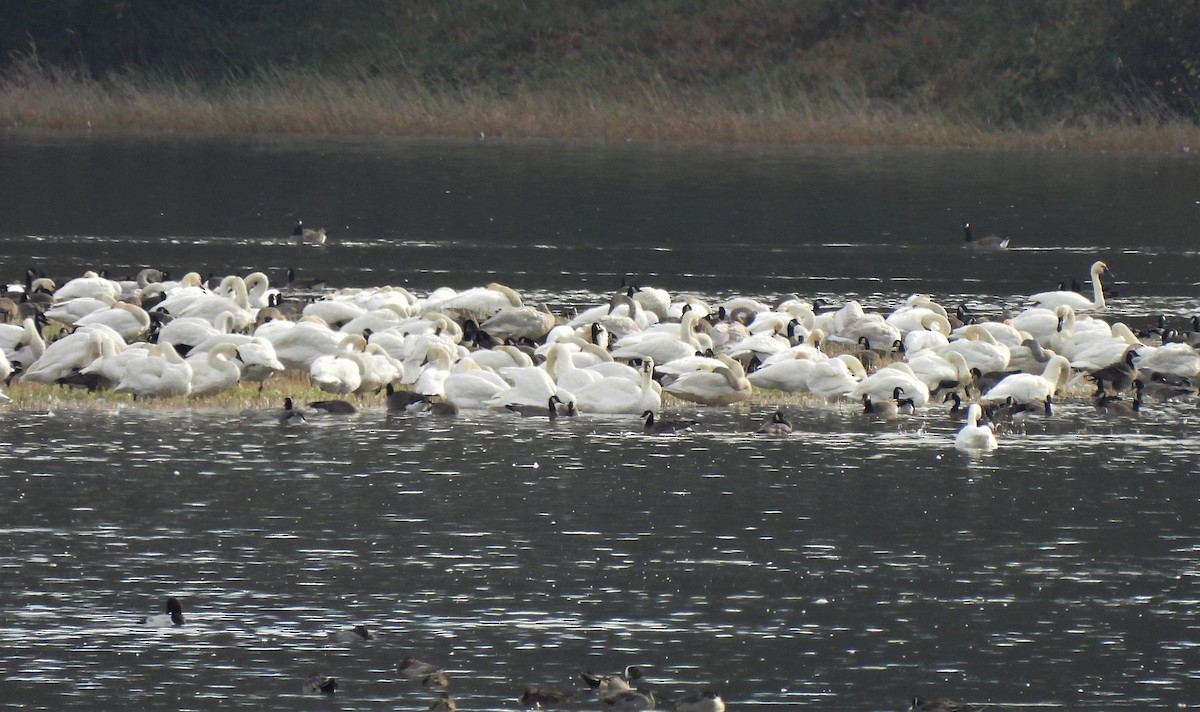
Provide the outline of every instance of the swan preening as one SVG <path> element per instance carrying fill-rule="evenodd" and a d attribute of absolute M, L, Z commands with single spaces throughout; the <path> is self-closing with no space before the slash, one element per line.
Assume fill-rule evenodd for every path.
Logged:
<path fill-rule="evenodd" d="M 173 282 L 155 270 L 123 282 L 88 273 L 55 290 L 52 281 L 40 288 L 45 308 L 17 324 L 0 324 L 0 375 L 27 382 L 78 384 L 151 398 L 213 396 L 250 381 L 257 386 L 282 370 L 299 373 L 349 407 L 369 406 L 372 395 L 388 390 L 388 410 L 410 412 L 410 404 L 392 406 L 407 390 L 418 395 L 418 410 L 529 408 L 540 414 L 601 414 L 642 416 L 647 432 L 664 432 L 663 407 L 686 403 L 715 408 L 754 402 L 762 390 L 850 409 L 855 403 L 879 417 L 927 412 L 932 397 L 952 393 L 965 405 L 1035 409 L 1065 397 L 1087 375 L 1114 410 L 1137 381 L 1152 402 L 1186 397 L 1200 376 L 1200 355 L 1192 341 L 1161 325 L 1154 336 L 1139 337 L 1124 324 L 1085 313 L 1104 309 L 1103 260 L 1092 264 L 1093 299 L 1073 292 L 1051 291 L 1029 296 L 1030 307 L 991 322 L 971 315 L 965 305 L 951 310 L 918 293 L 884 310 L 869 309 L 856 300 L 817 306 L 792 294 L 779 299 L 734 297 L 710 304 L 696 295 L 673 295 L 661 289 L 625 286 L 593 307 L 557 314 L 500 282 L 463 290 L 442 287 L 422 296 L 400 287 L 329 290 L 300 302 L 284 280 L 277 289 L 262 272 L 204 280 L 194 271 Z M 784 423 L 765 423 L 763 432 L 784 431 Z"/>

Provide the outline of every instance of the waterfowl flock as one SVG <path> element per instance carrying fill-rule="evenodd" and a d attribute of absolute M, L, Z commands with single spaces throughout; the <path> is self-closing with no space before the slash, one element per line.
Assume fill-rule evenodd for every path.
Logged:
<path fill-rule="evenodd" d="M 1198 319 L 1172 327 L 1164 316 L 1142 333 L 1104 317 L 1106 263 L 1097 260 L 1090 268 L 1092 297 L 1062 289 L 1031 294 L 1023 304 L 987 319 L 964 304 L 949 307 L 915 294 L 888 311 L 868 311 L 856 300 L 829 305 L 788 294 L 769 302 L 742 296 L 715 302 L 646 286 L 622 286 L 603 303 L 555 312 L 498 283 L 462 290 L 441 287 L 421 296 L 397 286 L 300 292 L 293 289 L 294 271 L 274 286 L 264 272 L 205 279 L 193 271 L 176 280 L 151 267 L 124 281 L 91 271 L 67 281 L 48 278 L 29 268 L 23 281 L 7 285 L 0 317 L 0 374 L 11 389 L 30 382 L 130 395 L 136 400 L 215 397 L 245 383 L 257 386 L 288 371 L 331 397 L 310 401 L 307 411 L 289 398 L 278 417 L 283 425 L 303 424 L 310 414 L 354 414 L 380 393 L 388 411 L 422 411 L 451 416 L 464 409 L 555 418 L 594 414 L 640 416 L 646 435 L 685 433 L 703 424 L 661 415 L 666 408 L 752 407 L 761 393 L 797 399 L 791 408 L 823 403 L 859 403 L 866 418 L 883 421 L 934 413 L 954 394 L 951 416 L 964 412 L 968 420 L 953 443 L 962 450 L 995 450 L 995 427 L 1016 412 L 1053 411 L 1052 404 L 1089 393 L 1098 413 L 1133 418 L 1151 401 L 1194 399 L 1200 370 Z M 786 436 L 792 424 L 778 419 L 750 432 Z"/>
<path fill-rule="evenodd" d="M 656 708 L 676 710 L 680 712 L 723 712 L 726 704 L 711 686 L 705 685 L 694 691 L 669 699 L 645 686 L 641 667 L 630 665 L 620 673 L 598 674 L 580 670 L 577 676 L 588 686 L 583 689 L 561 690 L 540 685 L 526 686 L 517 701 L 525 707 L 539 709 L 564 706 L 586 697 L 592 697 L 604 709 L 619 712 L 633 712 Z M 450 676 L 441 665 L 424 661 L 407 654 L 395 666 L 397 677 L 421 687 L 434 695 L 428 710 L 450 712 L 458 708 L 450 692 Z M 166 598 L 165 613 L 142 617 L 139 624 L 154 628 L 182 627 L 184 623 L 182 604 L 177 597 Z M 312 670 L 302 680 L 301 693 L 305 695 L 332 695 L 343 688 L 338 679 L 319 670 Z M 377 639 L 365 624 L 330 631 L 326 637 L 331 643 L 349 645 L 368 644 Z"/>

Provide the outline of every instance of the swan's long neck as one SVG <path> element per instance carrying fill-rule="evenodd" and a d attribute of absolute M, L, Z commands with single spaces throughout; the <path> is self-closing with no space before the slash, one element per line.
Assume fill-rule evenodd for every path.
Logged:
<path fill-rule="evenodd" d="M 1100 278 L 1101 271 L 1093 271 L 1092 275 L 1093 297 L 1093 301 L 1097 310 L 1104 309 L 1106 305 Z"/>

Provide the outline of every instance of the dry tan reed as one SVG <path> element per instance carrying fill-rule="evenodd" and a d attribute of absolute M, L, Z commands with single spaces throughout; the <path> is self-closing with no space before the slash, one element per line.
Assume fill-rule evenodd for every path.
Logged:
<path fill-rule="evenodd" d="M 381 79 L 340 80 L 310 75 L 276 76 L 253 83 L 209 89 L 169 81 L 119 77 L 96 81 L 38 68 L 22 70 L 18 67 L 0 79 L 0 126 L 29 129 L 169 132 L 220 134 L 319 134 L 463 137 L 557 138 L 602 141 L 654 141 L 780 144 L 979 146 L 1010 148 L 1142 150 L 1177 152 L 1200 146 L 1200 128 L 1188 122 L 1120 125 L 1084 120 L 1026 131 L 989 127 L 933 110 L 915 111 L 872 100 L 851 89 L 826 92 L 819 96 L 771 94 L 753 97 L 722 95 L 717 88 L 682 93 L 651 83 L 614 90 L 607 87 L 549 87 L 500 96 L 486 90 L 430 90 L 422 86 Z"/>

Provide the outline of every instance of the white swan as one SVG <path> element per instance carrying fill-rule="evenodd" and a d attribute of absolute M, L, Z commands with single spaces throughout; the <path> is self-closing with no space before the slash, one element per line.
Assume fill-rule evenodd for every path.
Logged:
<path fill-rule="evenodd" d="M 916 375 L 913 369 L 907 363 L 897 362 L 888 365 L 869 375 L 846 394 L 852 398 L 861 399 L 863 395 L 869 395 L 873 401 L 881 403 L 893 397 L 896 388 L 902 388 L 904 397 L 913 400 L 913 407 L 920 408 L 928 404 L 929 396 L 929 388 Z"/>
<path fill-rule="evenodd" d="M 315 359 L 335 353 L 343 335 L 331 330 L 325 322 L 315 317 L 303 317 L 297 322 L 278 320 L 262 323 L 254 332 L 255 336 L 263 337 L 272 343 L 279 361 L 287 368 L 295 368 L 307 372 Z"/>
<path fill-rule="evenodd" d="M 186 359 L 187 363 L 192 369 L 190 396 L 215 395 L 236 386 L 241 376 L 241 371 L 237 364 L 232 361 L 238 354 L 237 346 L 231 343 L 222 343 L 214 346 L 205 352 L 200 352 Z"/>
<path fill-rule="evenodd" d="M 269 279 L 263 272 L 254 272 L 244 277 L 244 283 L 247 290 L 247 296 L 249 307 L 256 310 L 271 306 L 272 299 L 279 296 L 280 292 L 270 286 Z"/>
<path fill-rule="evenodd" d="M 107 338 L 115 339 L 122 348 L 124 344 L 115 335 L 99 326 L 93 326 L 81 329 L 51 343 L 47 347 L 41 357 L 28 366 L 22 375 L 22 380 L 44 383 L 54 383 L 61 379 L 69 377 L 91 364 L 94 360 L 102 355 L 102 341 Z"/>
<path fill-rule="evenodd" d="M 309 368 L 310 381 L 321 390 L 343 396 L 359 390 L 362 384 L 362 377 L 364 369 L 364 363 L 360 353 L 366 342 L 360 335 L 347 335 L 342 340 L 334 354 L 320 356 L 313 360 Z"/>
<path fill-rule="evenodd" d="M 1106 306 L 1100 276 L 1108 271 L 1107 265 L 1102 261 L 1096 261 L 1091 265 L 1090 272 L 1093 290 L 1093 296 L 1090 300 L 1085 296 L 1073 291 L 1061 290 L 1042 292 L 1031 295 L 1030 300 L 1033 305 L 1050 309 L 1063 305 L 1067 305 L 1078 311 L 1093 311 L 1104 310 Z"/>
<path fill-rule="evenodd" d="M 44 312 L 45 319 L 72 327 L 81 319 L 95 312 L 110 309 L 117 301 L 105 293 L 97 297 L 79 297 L 54 304 Z"/>
<path fill-rule="evenodd" d="M 808 390 L 815 396 L 828 400 L 838 399 L 855 388 L 859 382 L 868 376 L 860 360 L 849 354 L 841 354 L 835 357 L 816 363 L 809 374 L 808 381 Z"/>
<path fill-rule="evenodd" d="M 1047 396 L 1052 396 L 1066 383 L 1070 375 L 1070 363 L 1062 355 L 1053 355 L 1047 363 L 1042 375 L 1022 373 L 1009 375 L 1002 379 L 980 398 L 980 403 L 987 404 L 1002 403 L 1011 397 L 1015 403 L 1029 405 L 1040 405 L 1045 403 Z"/>
<path fill-rule="evenodd" d="M 1008 348 L 998 343 L 989 331 L 978 325 L 971 325 L 961 330 L 962 338 L 950 342 L 945 346 L 934 349 L 935 353 L 944 357 L 953 352 L 960 353 L 966 361 L 970 368 L 975 368 L 984 373 L 1003 372 L 1007 367 L 1012 354 Z"/>
<path fill-rule="evenodd" d="M 713 406 L 722 406 L 747 400 L 752 396 L 753 386 L 746 377 L 741 365 L 727 355 L 721 354 L 717 356 L 726 364 L 710 372 L 696 371 L 681 376 L 663 389 L 667 393 L 683 400 Z"/>
<path fill-rule="evenodd" d="M 139 339 L 147 333 L 152 323 L 147 312 L 139 306 L 122 302 L 116 302 L 108 309 L 95 311 L 82 317 L 76 321 L 76 326 L 80 327 L 92 324 L 104 324 L 115 330 L 126 342 L 131 342 Z"/>
<path fill-rule="evenodd" d="M 543 366 L 558 387 L 573 392 L 600 380 L 604 377 L 600 372 L 583 368 L 576 367 L 572 358 L 570 350 L 566 344 L 556 343 L 550 351 L 547 359 Z"/>
<path fill-rule="evenodd" d="M 647 410 L 658 412 L 661 406 L 661 395 L 656 383 L 652 379 L 653 361 L 648 359 L 641 364 L 640 379 L 636 384 L 623 377 L 607 377 L 585 387 L 574 393 L 574 399 L 581 412 L 599 414 L 625 414 L 640 415 Z"/>
<path fill-rule="evenodd" d="M 37 326 L 35 321 L 31 316 L 22 320 L 21 325 L 11 324 L 0 324 L 0 347 L 10 362 L 15 365 L 28 366 L 41 357 L 45 350 L 46 345 Z"/>
<path fill-rule="evenodd" d="M 429 396 L 444 396 L 444 382 L 449 375 L 452 364 L 451 352 L 445 347 L 440 345 L 435 345 L 428 348 L 425 355 L 425 363 L 418 368 L 410 369 L 406 362 L 405 366 L 406 374 L 411 370 L 416 371 L 411 390 L 416 393 Z"/>
<path fill-rule="evenodd" d="M 766 388 L 779 390 L 790 393 L 805 392 L 809 390 L 809 376 L 818 361 L 802 358 L 793 358 L 768 364 L 748 374 L 747 378 L 755 388 Z"/>
<path fill-rule="evenodd" d="M 700 317 L 696 312 L 688 311 L 681 319 L 677 326 L 664 324 L 662 329 L 634 332 L 620 338 L 612 351 L 613 358 L 624 360 L 651 358 L 657 363 L 668 363 L 673 360 L 693 355 L 704 350 L 694 326 Z"/>
<path fill-rule="evenodd" d="M 454 294 L 440 301 L 431 302 L 427 297 L 425 309 L 435 309 L 459 316 L 472 318 L 477 322 L 483 321 L 505 307 L 523 307 L 523 300 L 515 290 L 498 283 L 489 283 L 485 287 L 468 289 Z"/>
<path fill-rule="evenodd" d="M 974 403 L 969 406 L 965 424 L 957 433 L 954 444 L 956 449 L 964 451 L 988 451 L 995 450 L 998 446 L 998 442 L 990 425 L 980 423 L 982 416 L 982 410 L 979 404 Z"/>
<path fill-rule="evenodd" d="M 911 358 L 907 362 L 913 372 L 931 392 L 945 388 L 956 390 L 968 384 L 972 378 L 970 367 L 961 353 L 951 351 L 945 357 L 931 351 L 927 351 Z"/>
<path fill-rule="evenodd" d="M 482 408 L 503 392 L 510 388 L 510 384 L 493 371 L 480 366 L 469 357 L 460 360 L 453 367 L 443 382 L 443 394 L 446 399 L 462 408 Z"/>
<path fill-rule="evenodd" d="M 234 361 L 241 371 L 240 381 L 262 383 L 273 374 L 284 371 L 285 367 L 279 360 L 271 342 L 262 337 L 239 334 L 217 334 L 196 345 L 189 351 L 189 356 L 206 351 L 221 343 L 229 343 L 236 346 L 238 358 Z"/>
<path fill-rule="evenodd" d="M 1200 355 L 1196 349 L 1185 343 L 1168 343 L 1158 347 L 1143 346 L 1137 349 L 1135 363 L 1138 370 L 1143 371 L 1147 374 L 1160 373 L 1191 379 L 1200 374 Z"/>
<path fill-rule="evenodd" d="M 504 306 L 479 324 L 480 328 L 499 339 L 518 338 L 525 338 L 535 341 L 541 340 L 555 325 L 556 319 L 543 304 L 539 307 L 527 306 Z"/>
<path fill-rule="evenodd" d="M 161 341 L 152 347 L 149 354 L 138 362 L 138 368 L 127 370 L 114 391 L 120 393 L 131 393 L 136 397 L 147 398 L 185 396 L 190 392 L 192 371 L 191 366 L 181 357 L 170 343 Z"/>
<path fill-rule="evenodd" d="M 102 297 L 107 297 L 115 301 L 121 297 L 122 290 L 119 282 L 101 277 L 96 272 L 86 271 L 83 276 L 70 280 L 57 289 L 54 294 L 56 302 L 63 302 L 78 298 L 91 298 L 98 299 Z"/>

